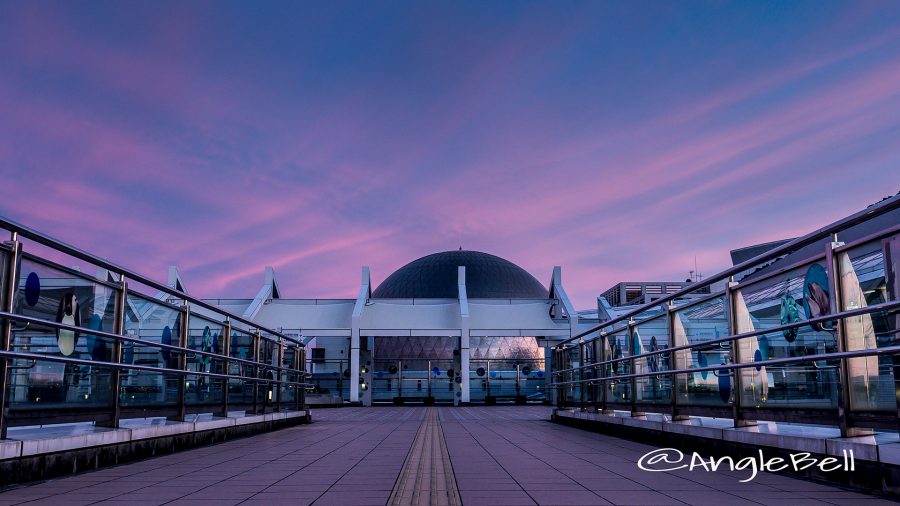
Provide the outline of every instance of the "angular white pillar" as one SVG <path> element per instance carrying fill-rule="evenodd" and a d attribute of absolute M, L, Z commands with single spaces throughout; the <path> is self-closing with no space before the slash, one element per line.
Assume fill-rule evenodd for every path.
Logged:
<path fill-rule="evenodd" d="M 351 337 L 350 356 L 350 403 L 359 403 L 359 390 L 360 368 L 360 359 L 359 338 L 358 329 L 353 329 Z"/>
<path fill-rule="evenodd" d="M 371 407 L 373 402 L 374 382 L 374 366 L 375 362 L 374 357 L 374 336 L 368 336 L 360 338 L 365 339 L 367 346 L 365 347 L 367 351 L 360 354 L 360 370 L 365 364 L 366 372 L 362 377 L 362 381 L 367 385 L 367 389 L 360 392 L 360 395 L 363 406 Z"/>
<path fill-rule="evenodd" d="M 355 304 L 351 319 L 350 372 L 351 370 L 350 385 L 350 403 L 358 403 L 360 400 L 360 392 L 359 387 L 360 383 L 360 329 L 361 315 L 367 301 L 371 296 L 370 276 L 368 266 L 362 267 L 362 277 L 360 289 Z"/>
<path fill-rule="evenodd" d="M 551 382 L 553 377 L 552 374 L 554 367 L 553 361 L 554 357 L 553 348 L 550 344 L 543 347 L 545 363 L 545 389 L 546 393 L 545 395 L 547 399 L 551 404 L 555 405 L 557 399 L 556 388 L 548 387 Z"/>
<path fill-rule="evenodd" d="M 466 404 L 470 402 L 470 350 L 469 346 L 470 334 L 470 328 L 469 311 L 467 299 L 465 268 L 464 266 L 458 266 L 458 292 L 460 311 L 460 355 L 461 393 L 460 402 Z"/>

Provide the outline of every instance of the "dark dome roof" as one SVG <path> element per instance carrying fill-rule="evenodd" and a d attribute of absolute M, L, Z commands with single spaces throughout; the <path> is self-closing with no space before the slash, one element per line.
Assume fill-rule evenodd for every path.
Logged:
<path fill-rule="evenodd" d="M 522 268 L 502 258 L 482 252 L 458 250 L 438 253 L 426 256 L 413 261 L 400 268 L 383 281 L 373 293 L 371 298 L 458 298 L 458 266 L 466 266 L 467 298 L 549 298 L 548 290 L 536 279 Z"/>

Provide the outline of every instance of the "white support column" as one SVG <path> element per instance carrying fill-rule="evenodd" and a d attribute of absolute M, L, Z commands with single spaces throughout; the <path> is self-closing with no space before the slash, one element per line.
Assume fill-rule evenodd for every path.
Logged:
<path fill-rule="evenodd" d="M 360 347 L 358 328 L 354 328 L 351 335 L 350 358 L 350 370 L 351 374 L 350 381 L 350 403 L 359 403 L 359 389 L 360 367 Z"/>
<path fill-rule="evenodd" d="M 555 316 L 558 317 L 564 314 L 567 318 L 569 325 L 569 338 L 573 337 L 580 332 L 578 314 L 570 300 L 563 286 L 561 278 L 561 266 L 555 266 L 553 270 L 551 283 L 550 298 L 558 300 L 558 307 L 555 307 Z M 552 381 L 553 360 L 555 356 L 552 345 L 545 347 L 545 378 L 548 383 Z M 557 401 L 557 388 L 550 388 L 548 395 L 548 399 L 555 405 Z"/>
<path fill-rule="evenodd" d="M 363 406 L 372 407 L 374 388 L 374 367 L 375 363 L 374 356 L 375 337 L 371 336 L 365 337 L 367 345 L 366 348 L 365 360 L 360 359 L 361 365 L 365 365 L 366 369 L 366 373 L 361 377 L 367 386 L 366 390 L 361 393 L 362 401 Z"/>
<path fill-rule="evenodd" d="M 551 292 L 550 297 L 558 300 L 568 320 L 570 328 L 570 338 L 576 336 L 579 330 L 579 319 L 578 314 L 570 300 L 562 284 L 561 277 L 561 266 L 555 266 L 553 270 L 551 285 Z"/>
<path fill-rule="evenodd" d="M 351 374 L 350 381 L 350 401 L 357 404 L 360 400 L 359 380 L 360 382 L 360 329 L 361 315 L 367 301 L 371 294 L 369 268 L 365 265 L 362 269 L 362 277 L 360 289 L 354 308 L 351 319 L 350 369 Z"/>
<path fill-rule="evenodd" d="M 458 292 L 460 311 L 460 327 L 461 332 L 460 337 L 460 353 L 461 395 L 460 402 L 466 404 L 470 402 L 470 328 L 469 311 L 467 298 L 465 266 L 458 266 Z"/>
<path fill-rule="evenodd" d="M 549 344 L 543 346 L 545 363 L 545 374 L 544 376 L 545 380 L 546 398 L 552 405 L 556 405 L 557 391 L 555 387 L 546 386 L 552 382 L 553 378 L 553 358 L 554 360 L 553 346 Z"/>

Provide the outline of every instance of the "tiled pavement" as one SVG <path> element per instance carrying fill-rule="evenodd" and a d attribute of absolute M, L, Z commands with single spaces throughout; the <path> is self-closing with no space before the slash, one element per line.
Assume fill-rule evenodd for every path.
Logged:
<path fill-rule="evenodd" d="M 0 504 L 55 505 L 109 504 L 268 505 L 323 505 L 386 504 L 428 407 L 386 407 L 382 408 L 349 408 L 314 411 L 312 424 L 9 490 L 0 494 Z M 464 505 L 560 504 L 615 504 L 656 505 L 673 504 L 724 505 L 754 504 L 802 506 L 808 504 L 895 504 L 871 496 L 766 472 L 749 483 L 740 483 L 747 473 L 696 472 L 647 473 L 634 464 L 651 446 L 549 423 L 549 407 L 508 407 L 437 408 L 460 496 Z"/>

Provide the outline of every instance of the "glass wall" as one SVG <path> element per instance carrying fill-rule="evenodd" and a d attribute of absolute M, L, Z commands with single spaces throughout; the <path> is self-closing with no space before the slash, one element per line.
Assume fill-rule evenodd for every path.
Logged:
<path fill-rule="evenodd" d="M 839 363 L 826 361 L 804 362 L 771 366 L 764 365 L 765 360 L 804 356 L 838 351 L 836 328 L 834 321 L 805 325 L 801 327 L 746 338 L 739 341 L 739 355 L 741 362 L 763 362 L 755 367 L 744 368 L 740 371 L 742 388 L 742 407 L 802 407 L 836 409 L 839 395 Z M 735 325 L 737 333 L 746 333 L 798 322 L 831 313 L 831 298 L 827 270 L 824 261 L 820 261 L 757 281 L 743 281 L 734 294 Z"/>
<path fill-rule="evenodd" d="M 152 344 L 134 343 L 123 343 L 122 361 L 129 364 L 172 369 L 177 370 L 181 368 L 181 352 L 163 346 L 180 346 L 183 329 L 183 306 L 176 301 L 172 304 L 155 298 L 149 298 L 129 290 L 126 303 L 125 334 Z M 122 405 L 128 407 L 149 407 L 155 405 L 176 405 L 179 401 L 179 383 L 183 380 L 182 376 L 175 373 L 125 369 L 122 373 L 121 381 L 122 395 Z"/>
<path fill-rule="evenodd" d="M 701 345 L 686 351 L 675 352 L 678 367 L 682 369 L 689 368 L 706 368 L 711 366 L 728 364 L 730 360 L 731 344 L 727 342 L 701 346 L 704 342 L 729 335 L 726 303 L 724 295 L 714 295 L 698 303 L 683 304 L 672 313 L 673 339 L 674 346 L 693 345 Z M 679 374 L 677 380 L 677 403 L 683 405 L 726 406 L 733 402 L 732 381 L 731 375 L 726 369 L 718 370 L 713 369 L 689 374 Z"/>
<path fill-rule="evenodd" d="M 898 266 L 900 262 L 900 236 L 896 234 L 878 241 L 873 241 L 838 252 L 835 259 L 839 273 L 841 304 L 842 310 L 852 310 L 899 299 Z M 850 389 L 850 408 L 857 411 L 872 411 L 895 412 L 897 408 L 895 392 L 894 359 L 892 355 L 852 358 L 848 360 L 848 378 Z M 898 345 L 898 309 L 886 311 L 878 311 L 844 319 L 843 326 L 847 351 L 873 349 Z"/>
<path fill-rule="evenodd" d="M 55 267 L 27 255 L 21 261 L 19 282 L 13 303 L 14 313 L 58 323 L 83 327 L 104 332 L 113 332 L 117 313 L 115 285 L 71 270 Z M 58 361 L 17 359 L 11 361 L 10 386 L 10 409 L 61 409 L 111 406 L 111 369 L 107 367 L 66 363 Z M 112 340 L 100 336 L 34 324 L 14 323 L 12 327 L 11 351 L 36 354 L 48 357 L 78 359 L 88 361 L 110 361 L 113 345 Z"/>
<path fill-rule="evenodd" d="M 663 350 L 669 347 L 669 335 L 667 315 L 663 306 L 657 306 L 637 316 L 644 318 L 636 318 L 636 323 L 631 328 L 631 338 L 629 342 L 632 349 L 631 354 L 636 355 Z M 655 404 L 671 404 L 671 376 L 658 375 L 636 378 L 635 383 L 636 402 Z M 635 373 L 649 373 L 669 370 L 669 362 L 666 354 L 660 353 L 636 359 L 633 366 Z"/>

